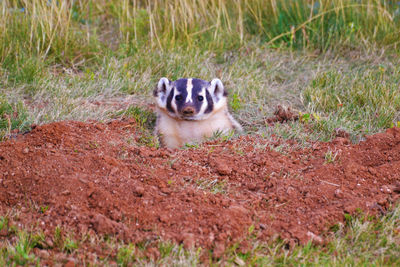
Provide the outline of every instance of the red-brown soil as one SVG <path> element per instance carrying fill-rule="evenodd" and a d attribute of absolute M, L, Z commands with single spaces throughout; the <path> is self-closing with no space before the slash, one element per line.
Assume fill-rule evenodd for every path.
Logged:
<path fill-rule="evenodd" d="M 239 242 L 245 250 L 249 229 L 254 228 L 253 234 L 262 241 L 278 236 L 292 243 L 304 243 L 312 239 L 317 243 L 322 243 L 331 226 L 344 221 L 344 213 L 354 214 L 359 209 L 369 214 L 385 213 L 390 204 L 399 199 L 400 165 L 400 128 L 394 128 L 369 137 L 358 145 L 351 145 L 347 139 L 338 137 L 331 143 L 314 143 L 312 148 L 302 149 L 293 142 L 280 140 L 268 141 L 256 136 L 245 136 L 226 142 L 214 141 L 195 149 L 177 150 L 158 149 L 141 146 L 136 142 L 140 137 L 133 121 L 126 120 L 107 123 L 59 122 L 35 127 L 31 132 L 16 137 L 0 144 L 0 216 L 13 209 L 19 211 L 19 224 L 42 229 L 51 238 L 57 225 L 79 233 L 91 231 L 101 234 L 110 234 L 129 242 L 168 240 L 183 244 L 187 247 L 198 246 L 212 249 L 217 257 L 229 246 Z M 328 152 L 336 158 L 328 164 L 325 156 Z M 288 147 L 285 151 L 275 152 L 277 146 Z"/>

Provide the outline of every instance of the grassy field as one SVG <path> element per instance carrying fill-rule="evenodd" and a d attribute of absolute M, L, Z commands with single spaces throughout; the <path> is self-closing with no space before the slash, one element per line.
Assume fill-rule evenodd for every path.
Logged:
<path fill-rule="evenodd" d="M 90 266 L 107 265 L 129 266 L 133 263 L 139 266 L 169 265 L 178 266 L 195 266 L 206 261 L 212 265 L 217 266 L 221 264 L 227 265 L 278 266 L 397 266 L 400 262 L 399 242 L 400 216 L 400 209 L 398 208 L 383 217 L 372 221 L 365 220 L 362 216 L 355 218 L 350 216 L 346 217 L 346 225 L 336 225 L 328 243 L 322 246 L 309 243 L 303 246 L 296 246 L 289 251 L 285 243 L 280 240 L 276 240 L 266 244 L 258 242 L 249 230 L 248 240 L 251 244 L 250 250 L 245 253 L 238 252 L 236 245 L 226 251 L 223 259 L 213 259 L 211 251 L 208 258 L 201 257 L 202 253 L 202 248 L 188 250 L 167 241 L 160 242 L 156 250 L 159 257 L 156 261 L 148 252 L 148 244 L 125 244 L 111 237 L 91 236 L 87 234 L 75 235 L 56 227 L 54 233 L 54 242 L 51 246 L 53 250 L 58 250 L 58 262 L 65 263 L 74 259 L 78 260 L 78 255 L 91 260 L 86 263 Z M 8 234 L 11 239 L 0 241 L 0 262 L 1 266 L 12 265 L 40 265 L 40 259 L 45 256 L 34 252 L 37 248 L 45 250 L 49 245 L 43 233 L 30 229 L 18 229 L 14 227 L 8 227 L 7 221 L 17 214 L 10 214 L 0 218 L 0 231 Z"/>
<path fill-rule="evenodd" d="M 196 77 L 208 80 L 217 77 L 223 81 L 230 94 L 230 102 L 233 114 L 245 128 L 247 134 L 261 133 L 266 139 L 273 134 L 294 139 L 306 147 L 311 140 L 330 141 L 338 129 L 348 132 L 353 142 L 359 142 L 366 135 L 400 124 L 400 60 L 398 51 L 400 42 L 400 5 L 398 1 L 358 0 L 343 1 L 337 0 L 262 1 L 258 0 L 200 0 L 146 1 L 110 0 L 84 1 L 0 0 L 0 137 L 5 140 L 16 130 L 29 131 L 30 125 L 70 119 L 106 121 L 124 114 L 142 116 L 128 108 L 132 105 L 145 107 L 152 102 L 151 93 L 159 78 L 164 76 L 174 79 L 181 77 Z M 240 265 L 247 263 L 265 265 L 388 265 L 399 262 L 399 246 L 400 208 L 395 209 L 379 221 L 368 222 L 350 218 L 347 226 L 339 228 L 331 242 L 323 248 L 312 245 L 300 246 L 289 252 L 282 243 L 264 244 L 253 243 L 254 249 L 247 254 L 230 253 L 228 263 Z M 7 229 L 15 234 L 15 240 L 0 243 L 0 264 L 36 264 L 40 259 L 31 252 L 40 242 L 40 234 L 26 229 Z M 194 265 L 200 261 L 198 251 L 187 251 L 177 246 L 167 243 L 159 245 L 163 258 L 158 264 Z M 142 255 L 134 255 L 133 245 L 121 244 L 114 240 L 101 240 L 118 252 L 116 257 L 96 263 L 101 264 L 113 261 L 125 266 L 129 260 L 136 260 L 138 264 L 155 263 Z M 300 112 L 300 121 L 267 126 L 265 119 L 272 115 L 277 104 L 289 106 Z M 83 237 L 60 240 L 60 248 L 73 256 L 81 242 L 96 242 Z M 4 215 L 0 221 L 0 228 L 4 228 L 8 215 Z"/>

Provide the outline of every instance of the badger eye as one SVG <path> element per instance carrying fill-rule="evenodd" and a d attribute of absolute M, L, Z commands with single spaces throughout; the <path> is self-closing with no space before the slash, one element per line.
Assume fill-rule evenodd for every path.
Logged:
<path fill-rule="evenodd" d="M 177 95 L 176 94 L 175 99 L 178 101 L 182 100 L 182 96 L 181 95 Z"/>
<path fill-rule="evenodd" d="M 198 99 L 199 101 L 203 101 L 204 99 L 204 97 L 200 95 L 199 94 Z"/>

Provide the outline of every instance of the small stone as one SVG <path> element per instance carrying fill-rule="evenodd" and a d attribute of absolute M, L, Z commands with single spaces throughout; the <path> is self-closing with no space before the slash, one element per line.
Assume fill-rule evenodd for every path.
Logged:
<path fill-rule="evenodd" d="M 190 249 L 194 247 L 195 243 L 195 238 L 194 234 L 188 233 L 184 233 L 183 236 L 183 242 L 184 246 L 186 249 Z"/>
<path fill-rule="evenodd" d="M 167 195 L 171 193 L 171 189 L 170 189 L 167 187 L 164 187 L 160 188 L 160 191 L 165 194 L 167 194 Z"/>
<path fill-rule="evenodd" d="M 334 193 L 335 197 L 340 198 L 338 199 L 342 199 L 344 196 L 343 192 L 341 191 L 343 190 L 337 189 L 336 189 Z"/>
<path fill-rule="evenodd" d="M 66 196 L 71 194 L 72 193 L 68 190 L 66 190 L 62 192 L 61 195 L 62 195 Z"/>
<path fill-rule="evenodd" d="M 377 172 L 374 168 L 370 167 L 369 166 L 368 171 L 370 174 L 375 176 L 377 173 Z"/>
<path fill-rule="evenodd" d="M 393 191 L 393 192 L 398 193 L 400 193 L 400 184 L 398 184 L 394 186 Z"/>
<path fill-rule="evenodd" d="M 95 231 L 100 234 L 112 234 L 116 233 L 117 229 L 116 230 L 117 223 L 113 221 L 105 216 L 101 214 L 96 214 L 92 220 L 91 223 Z"/>
<path fill-rule="evenodd" d="M 323 243 L 323 238 L 320 237 L 320 236 L 313 233 L 309 231 L 307 232 L 307 236 L 311 238 L 312 242 L 317 245 L 322 245 Z"/>
<path fill-rule="evenodd" d="M 225 163 L 227 162 L 220 161 L 216 161 L 215 164 L 216 172 L 217 170 L 218 174 L 223 175 L 227 175 L 231 174 L 231 170 L 232 171 L 230 167 Z"/>
<path fill-rule="evenodd" d="M 53 241 L 49 238 L 47 238 L 45 242 L 46 243 L 48 248 L 53 248 L 54 246 L 54 245 Z"/>
<path fill-rule="evenodd" d="M 143 196 L 144 192 L 145 194 L 145 190 L 142 186 L 138 186 L 134 188 L 133 191 L 134 194 L 140 197 Z"/>
<path fill-rule="evenodd" d="M 24 148 L 22 152 L 24 154 L 30 153 L 29 152 L 29 148 Z"/>
<path fill-rule="evenodd" d="M 62 252 L 58 252 L 60 253 L 56 253 L 54 256 L 54 259 L 57 261 L 63 261 L 65 260 L 65 256 Z"/>
<path fill-rule="evenodd" d="M 236 205 L 234 205 L 229 207 L 229 210 L 236 214 L 241 215 L 248 214 L 248 210 L 242 206 Z"/>
<path fill-rule="evenodd" d="M 49 258 L 50 256 L 49 252 L 46 250 L 40 250 L 39 254 L 38 255 L 40 258 L 45 259 Z"/>
<path fill-rule="evenodd" d="M 220 242 L 216 244 L 214 249 L 213 252 L 213 257 L 216 258 L 221 258 L 223 254 L 225 251 L 225 245 L 221 242 Z"/>
<path fill-rule="evenodd" d="M 381 190 L 383 193 L 390 194 L 392 193 L 392 190 L 388 187 L 390 186 L 384 185 L 381 187 Z"/>
<path fill-rule="evenodd" d="M 379 205 L 383 206 L 387 203 L 387 199 L 384 197 L 383 197 L 379 199 L 378 198 L 377 202 Z"/>
<path fill-rule="evenodd" d="M 172 169 L 174 170 L 178 170 L 179 168 L 180 163 L 178 162 L 174 162 L 171 166 Z"/>
<path fill-rule="evenodd" d="M 253 183 L 252 183 L 248 185 L 248 189 L 252 191 L 256 191 L 258 188 L 257 184 Z"/>
<path fill-rule="evenodd" d="M 230 203 L 230 201 L 229 200 L 224 198 L 224 199 L 221 200 L 221 205 L 224 207 L 228 207 Z"/>
<path fill-rule="evenodd" d="M 169 219 L 168 215 L 163 214 L 159 216 L 160 223 L 161 222 L 166 223 L 170 220 Z"/>
<path fill-rule="evenodd" d="M 349 144 L 349 140 L 347 138 L 341 137 L 336 137 L 332 142 L 333 144 L 338 145 L 347 145 Z"/>

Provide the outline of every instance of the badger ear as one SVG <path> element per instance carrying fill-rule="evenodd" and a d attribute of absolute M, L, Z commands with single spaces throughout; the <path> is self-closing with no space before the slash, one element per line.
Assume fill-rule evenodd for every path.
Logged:
<path fill-rule="evenodd" d="M 210 85 L 209 87 L 209 91 L 212 96 L 217 103 L 223 96 L 226 96 L 226 92 L 224 88 L 223 84 L 220 79 L 216 78 L 212 80 Z"/>
<path fill-rule="evenodd" d="M 157 103 L 160 108 L 165 108 L 167 104 L 167 98 L 171 90 L 171 81 L 164 77 L 159 80 L 159 81 L 156 88 L 154 89 L 153 94 L 157 99 Z"/>
<path fill-rule="evenodd" d="M 170 89 L 170 85 L 171 81 L 164 77 L 159 80 L 159 81 L 156 88 L 154 89 L 153 94 L 156 97 L 161 97 L 167 95 Z"/>

